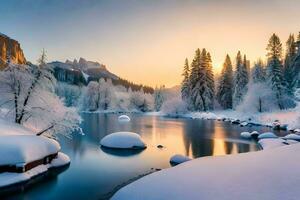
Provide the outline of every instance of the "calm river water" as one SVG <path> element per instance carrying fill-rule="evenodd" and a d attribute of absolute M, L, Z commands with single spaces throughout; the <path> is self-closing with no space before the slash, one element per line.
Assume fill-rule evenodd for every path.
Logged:
<path fill-rule="evenodd" d="M 169 160 L 172 155 L 177 154 L 182 154 L 195 158 L 205 156 L 215 156 L 227 154 L 234 154 L 258 150 L 256 143 L 252 141 L 245 140 L 240 138 L 240 132 L 245 131 L 270 131 L 265 127 L 242 127 L 221 121 L 192 119 L 177 119 L 137 114 L 128 115 L 132 118 L 129 123 L 122 123 L 118 122 L 118 115 L 114 114 L 82 114 L 84 121 L 81 126 L 85 135 L 75 134 L 72 140 L 60 137 L 60 142 L 62 146 L 62 151 L 71 157 L 71 165 L 67 168 L 60 171 L 52 171 L 24 186 L 5 197 L 8 199 L 49 200 L 72 199 L 87 199 L 91 200 L 98 199 L 109 199 L 114 192 L 131 181 L 141 176 L 159 169 L 171 167 Z M 100 140 L 106 135 L 118 131 L 130 131 L 139 133 L 148 146 L 147 149 L 141 151 L 115 150 L 102 149 L 99 144 Z M 157 148 L 157 145 L 164 145 L 162 149 Z"/>

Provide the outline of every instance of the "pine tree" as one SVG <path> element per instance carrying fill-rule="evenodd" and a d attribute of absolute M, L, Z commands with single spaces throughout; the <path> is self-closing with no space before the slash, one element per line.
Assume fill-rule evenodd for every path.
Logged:
<path fill-rule="evenodd" d="M 155 88 L 154 93 L 154 107 L 155 111 L 160 111 L 161 108 L 164 101 L 163 90 L 164 90 L 164 86 L 160 86 L 159 88 Z"/>
<path fill-rule="evenodd" d="M 292 65 L 293 65 L 292 70 L 293 68 L 293 74 L 294 80 L 293 84 L 295 88 L 300 88 L 300 33 L 299 31 L 299 36 L 298 34 L 296 45 L 295 43 L 296 49 L 296 55 Z"/>
<path fill-rule="evenodd" d="M 213 75 L 212 61 L 210 53 L 208 51 L 207 56 L 208 61 L 206 81 L 207 82 L 209 95 L 207 96 L 210 98 L 209 109 L 212 110 L 214 109 L 215 90 L 214 73 Z"/>
<path fill-rule="evenodd" d="M 234 82 L 234 94 L 233 98 L 234 106 L 236 106 L 240 104 L 242 102 L 243 98 L 247 91 L 248 77 L 247 60 L 245 55 L 243 61 L 242 58 L 240 51 L 239 51 L 236 58 L 236 66 Z"/>
<path fill-rule="evenodd" d="M 195 53 L 195 55 L 191 65 L 191 72 L 189 80 L 190 80 L 190 96 L 189 103 L 190 109 L 192 109 L 194 111 L 199 111 L 203 110 L 203 100 L 202 100 L 199 86 L 199 82 L 200 76 L 199 78 L 200 71 L 201 53 L 200 49 L 197 49 Z"/>
<path fill-rule="evenodd" d="M 225 109 L 232 109 L 232 104 L 233 104 L 232 100 L 233 90 L 233 73 L 231 60 L 229 56 L 228 54 L 223 65 L 223 69 L 222 70 L 217 93 L 217 98 L 220 105 Z"/>
<path fill-rule="evenodd" d="M 254 83 L 257 83 L 266 81 L 266 72 L 265 67 L 262 60 L 260 58 L 254 65 L 252 72 L 252 79 Z"/>
<path fill-rule="evenodd" d="M 189 80 L 190 72 L 188 60 L 186 57 L 185 61 L 184 68 L 182 76 L 184 77 L 182 82 L 181 85 L 181 94 L 182 100 L 187 101 L 189 97 L 190 93 Z"/>
<path fill-rule="evenodd" d="M 284 109 L 285 107 L 283 102 L 283 98 L 285 94 L 286 88 L 283 74 L 282 69 L 283 69 L 282 62 L 281 57 L 282 59 L 282 46 L 281 42 L 279 38 L 276 34 L 273 34 L 269 40 L 269 42 L 267 46 L 267 48 L 268 54 L 267 52 L 268 62 L 267 71 L 270 85 L 271 85 L 273 91 L 275 92 L 277 103 L 280 109 Z"/>
<path fill-rule="evenodd" d="M 283 73 L 284 71 L 284 77 L 286 81 L 288 92 L 291 96 L 293 94 L 296 82 L 297 76 L 295 72 L 293 64 L 296 57 L 297 52 L 295 40 L 293 34 L 290 34 L 290 35 L 286 43 L 286 52 L 284 66 Z"/>

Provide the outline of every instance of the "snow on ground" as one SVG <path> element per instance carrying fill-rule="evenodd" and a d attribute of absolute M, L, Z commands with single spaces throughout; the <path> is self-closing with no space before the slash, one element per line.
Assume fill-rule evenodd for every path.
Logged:
<path fill-rule="evenodd" d="M 14 184 L 26 181 L 38 175 L 47 171 L 48 169 L 53 168 L 64 166 L 70 163 L 70 160 L 68 156 L 60 152 L 60 146 L 58 142 L 52 139 L 47 138 L 43 136 L 36 136 L 31 130 L 26 128 L 21 125 L 13 123 L 0 119 L 0 166 L 5 165 L 14 165 L 18 166 L 34 161 L 39 160 L 49 155 L 54 154 L 58 152 L 57 158 L 53 159 L 50 164 L 44 165 L 40 165 L 27 171 L 23 173 L 18 173 L 6 172 L 0 173 L 0 187 L 8 186 Z"/>
<path fill-rule="evenodd" d="M 137 133 L 129 132 L 116 132 L 108 135 L 103 138 L 102 139 L 100 142 L 101 145 L 108 148 L 131 149 L 141 149 L 146 148 L 146 144 L 143 141 L 141 137 Z"/>
<path fill-rule="evenodd" d="M 189 157 L 177 154 L 173 156 L 170 158 L 170 163 L 178 165 L 176 164 L 180 164 L 191 160 L 191 158 L 189 158 Z"/>
<path fill-rule="evenodd" d="M 118 120 L 121 122 L 129 122 L 130 121 L 130 117 L 126 115 L 122 115 L 118 117 Z"/>
<path fill-rule="evenodd" d="M 279 137 L 274 134 L 275 133 L 270 132 L 266 132 L 258 135 L 258 139 L 275 138 L 277 138 Z"/>
<path fill-rule="evenodd" d="M 69 164 L 70 162 L 70 160 L 68 156 L 60 152 L 59 152 L 57 158 L 53 159 L 51 163 L 46 165 L 40 165 L 27 171 L 23 173 L 16 173 L 8 172 L 0 173 L 0 188 L 2 187 L 6 187 L 15 184 L 28 181 L 29 180 L 34 177 L 44 173 L 48 171 L 49 169 L 54 168 L 61 167 Z"/>
<path fill-rule="evenodd" d="M 0 165 L 12 165 L 24 163 L 27 163 L 44 158 L 46 156 L 57 153 L 60 149 L 59 143 L 52 139 L 47 138 L 42 136 L 28 135 L 13 135 L 7 136 L 0 136 Z"/>
<path fill-rule="evenodd" d="M 284 139 L 289 139 L 296 140 L 300 140 L 300 135 L 294 134 L 289 134 L 285 136 Z"/>
<path fill-rule="evenodd" d="M 286 141 L 280 138 L 265 138 L 267 139 L 262 139 L 258 141 L 258 143 L 262 149 L 266 150 L 267 149 L 271 149 L 287 145 Z"/>
<path fill-rule="evenodd" d="M 273 122 L 277 120 L 283 125 L 288 125 L 288 129 L 294 129 L 299 128 L 300 124 L 300 106 L 297 107 L 297 108 L 286 110 L 270 112 L 258 113 L 253 113 L 249 112 L 249 113 L 234 111 L 236 110 L 226 110 L 210 112 L 196 112 L 181 114 L 178 115 L 178 117 L 183 117 L 195 119 L 199 118 L 200 119 L 226 119 L 230 121 L 233 121 L 239 119 L 243 125 L 246 125 L 251 122 L 252 123 L 272 126 Z"/>
<path fill-rule="evenodd" d="M 264 151 L 222 156 L 206 157 L 199 158 L 179 165 L 150 174 L 120 189 L 112 198 L 114 200 L 123 200 L 127 199 L 136 200 L 140 199 L 147 200 L 163 200 L 168 199 L 177 200 L 186 199 L 195 200 L 199 199 L 204 200 L 224 200 L 241 199 L 245 200 L 262 199 L 266 200 L 283 199 L 295 200 L 299 199 L 300 193 L 298 186 L 300 179 L 300 161 L 300 143 L 298 144 L 288 145 Z"/>
<path fill-rule="evenodd" d="M 24 127 L 24 126 L 14 123 L 6 121 L 0 118 L 0 136 L 7 135 L 33 135 L 34 133 L 29 129 Z"/>

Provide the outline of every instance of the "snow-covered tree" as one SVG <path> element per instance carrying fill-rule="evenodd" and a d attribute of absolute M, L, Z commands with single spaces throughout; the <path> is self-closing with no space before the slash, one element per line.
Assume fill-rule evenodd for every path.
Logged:
<path fill-rule="evenodd" d="M 231 60 L 229 56 L 230 55 L 227 55 L 224 63 L 219 82 L 217 93 L 217 98 L 220 105 L 225 109 L 232 109 L 233 103 L 233 98 L 232 100 L 233 92 L 233 73 Z"/>
<path fill-rule="evenodd" d="M 253 83 L 249 84 L 249 86 L 248 91 L 244 97 L 243 101 L 237 106 L 236 110 L 237 110 L 242 113 L 251 113 L 272 111 L 277 109 L 277 104 L 274 100 L 275 96 L 273 91 L 271 87 L 265 82 L 256 82 L 258 83 Z"/>
<path fill-rule="evenodd" d="M 164 89 L 164 86 L 162 86 L 158 88 L 155 88 L 154 92 L 153 96 L 154 94 L 154 110 L 156 111 L 160 111 L 161 109 L 161 107 L 164 101 L 164 97 L 163 93 Z"/>
<path fill-rule="evenodd" d="M 214 84 L 212 68 L 210 55 L 207 53 L 206 49 L 203 49 L 201 53 L 199 49 L 197 49 L 196 52 L 192 65 L 191 74 L 189 79 L 190 81 L 190 103 L 192 103 L 193 107 L 194 110 L 199 111 L 206 111 L 212 109 L 213 109 L 214 99 Z"/>
<path fill-rule="evenodd" d="M 247 65 L 247 60 L 245 56 L 243 61 L 242 58 L 240 51 L 239 51 L 236 58 L 236 66 L 234 80 L 234 89 L 233 102 L 235 107 L 241 103 L 243 99 L 243 96 L 246 94 L 247 90 L 247 86 L 249 79 Z"/>
<path fill-rule="evenodd" d="M 296 44 L 297 52 L 295 58 L 293 62 L 293 78 L 294 76 L 293 80 L 293 84 L 291 84 L 295 86 L 295 88 L 300 88 L 300 33 L 299 31 L 299 35 L 298 35 Z"/>
<path fill-rule="evenodd" d="M 293 94 L 296 84 L 297 77 L 297 73 L 295 73 L 294 65 L 294 61 L 296 57 L 297 51 L 295 39 L 293 34 L 290 34 L 288 39 L 286 43 L 286 53 L 285 58 L 283 71 L 284 73 L 284 77 L 286 81 L 288 92 L 291 96 Z"/>
<path fill-rule="evenodd" d="M 70 107 L 71 106 L 78 106 L 80 97 L 81 97 L 82 89 L 80 86 L 68 84 L 69 83 L 59 82 L 58 82 L 55 89 L 57 95 L 61 98 L 62 98 L 66 106 Z"/>
<path fill-rule="evenodd" d="M 208 51 L 207 55 L 207 59 L 208 63 L 206 70 L 206 81 L 208 89 L 208 96 L 209 100 L 208 107 L 211 111 L 212 110 L 214 109 L 215 91 L 215 85 L 213 69 L 212 65 L 212 61 L 210 53 Z"/>
<path fill-rule="evenodd" d="M 184 69 L 182 74 L 183 78 L 183 80 L 181 84 L 181 96 L 184 101 L 187 101 L 190 95 L 190 89 L 189 80 L 190 72 L 189 65 L 187 57 L 185 60 Z"/>
<path fill-rule="evenodd" d="M 88 111 L 95 111 L 99 109 L 100 103 L 99 85 L 98 82 L 94 81 L 91 81 L 85 89 L 84 93 L 83 91 L 82 102 L 82 109 Z"/>
<path fill-rule="evenodd" d="M 260 58 L 254 65 L 253 69 L 252 70 L 252 80 L 254 83 L 265 82 L 267 77 L 266 76 L 266 70 L 263 62 Z"/>
<path fill-rule="evenodd" d="M 189 99 L 188 100 L 188 106 L 190 110 L 202 110 L 203 106 L 201 105 L 199 105 L 201 101 L 200 95 L 199 95 L 200 93 L 196 88 L 197 83 L 199 78 L 200 64 L 200 58 L 201 54 L 200 49 L 197 49 L 193 60 L 191 64 L 191 70 L 189 79 L 190 95 Z"/>
<path fill-rule="evenodd" d="M 59 133 L 67 135 L 73 131 L 79 128 L 78 125 L 81 119 L 74 108 L 65 107 L 63 102 L 54 92 L 56 81 L 50 69 L 46 63 L 46 55 L 44 51 L 38 61 L 39 65 L 38 66 L 32 65 L 19 65 L 8 62 L 7 67 L 2 71 L 0 71 L 0 105 L 7 109 L 6 116 L 15 122 L 35 129 L 39 131 L 36 135 L 47 134 L 53 135 Z"/>
<path fill-rule="evenodd" d="M 267 51 L 268 51 L 267 55 L 268 61 L 267 70 L 268 80 L 271 86 L 273 91 L 275 92 L 276 100 L 277 104 L 280 109 L 284 109 L 293 105 L 293 104 L 290 100 L 286 98 L 287 96 L 287 92 L 286 83 L 284 79 L 283 73 L 282 58 L 282 45 L 279 38 L 276 34 L 273 34 L 269 40 L 269 42 L 267 46 Z"/>

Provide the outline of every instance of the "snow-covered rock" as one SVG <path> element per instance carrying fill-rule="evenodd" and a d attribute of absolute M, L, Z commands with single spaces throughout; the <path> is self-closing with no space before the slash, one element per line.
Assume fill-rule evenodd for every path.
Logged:
<path fill-rule="evenodd" d="M 70 163 L 70 158 L 65 154 L 61 152 L 59 152 L 56 158 L 51 161 L 50 168 L 55 168 L 67 165 Z"/>
<path fill-rule="evenodd" d="M 130 117 L 126 115 L 122 115 L 118 117 L 118 120 L 122 122 L 129 122 L 130 121 Z"/>
<path fill-rule="evenodd" d="M 288 145 L 266 151 L 261 151 L 231 155 L 199 158 L 175 167 L 162 170 L 143 177 L 127 185 L 114 194 L 111 200 L 123 200 L 127 199 L 134 200 L 163 200 L 167 199 L 178 200 L 186 199 L 193 200 L 201 199 L 206 200 L 231 200 L 236 199 L 251 200 L 258 199 L 263 200 L 282 199 L 297 200 L 300 195 L 300 191 L 297 183 L 300 183 L 300 143 L 293 145 Z"/>
<path fill-rule="evenodd" d="M 104 137 L 100 142 L 101 146 L 109 148 L 131 149 L 141 149 L 146 148 L 146 144 L 143 141 L 141 137 L 137 133 L 129 132 L 115 132 Z"/>
<path fill-rule="evenodd" d="M 251 138 L 251 133 L 247 132 L 244 132 L 240 133 L 240 136 L 244 138 L 249 139 Z"/>
<path fill-rule="evenodd" d="M 258 136 L 258 139 L 273 138 L 277 138 L 279 137 L 274 134 L 275 133 L 270 132 L 266 132 L 261 134 Z"/>
<path fill-rule="evenodd" d="M 258 142 L 258 143 L 262 149 L 266 150 L 267 149 L 271 149 L 283 146 L 290 144 L 288 143 L 284 140 L 280 138 L 266 138 L 264 139 L 260 139 Z"/>
<path fill-rule="evenodd" d="M 294 129 L 293 132 L 298 133 L 300 133 L 300 129 Z"/>
<path fill-rule="evenodd" d="M 247 126 L 248 124 L 248 122 L 244 122 L 240 123 L 240 126 Z"/>
<path fill-rule="evenodd" d="M 192 159 L 190 158 L 189 157 L 178 154 L 177 154 L 175 155 L 170 158 L 170 163 L 172 164 L 176 164 L 174 165 L 180 164 L 184 162 L 190 161 Z"/>
<path fill-rule="evenodd" d="M 23 163 L 27 163 L 41 159 L 49 155 L 54 154 L 60 151 L 60 146 L 58 142 L 52 139 L 47 138 L 42 136 L 28 135 L 5 135 L 0 137 L 0 166 L 5 165 L 14 165 Z"/>
<path fill-rule="evenodd" d="M 294 134 L 289 134 L 283 137 L 285 139 L 297 140 L 300 140 L 300 135 Z"/>
<path fill-rule="evenodd" d="M 0 136 L 5 135 L 34 135 L 33 131 L 29 129 L 28 129 L 23 126 L 19 124 L 14 123 L 6 121 L 2 119 L 0 119 Z"/>
<path fill-rule="evenodd" d="M 62 167 L 68 165 L 70 162 L 70 160 L 68 156 L 60 152 L 59 151 L 57 158 L 53 159 L 51 163 L 49 164 L 44 165 L 40 165 L 29 170 L 25 172 L 21 173 L 16 173 L 8 172 L 0 173 L 0 188 L 3 187 L 5 187 L 19 183 L 25 182 L 28 181 L 38 175 L 42 174 L 46 172 L 50 169 L 53 168 Z"/>
<path fill-rule="evenodd" d="M 251 134 L 251 136 L 257 135 L 258 137 L 259 133 L 258 131 L 252 131 Z"/>

